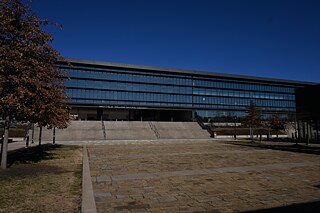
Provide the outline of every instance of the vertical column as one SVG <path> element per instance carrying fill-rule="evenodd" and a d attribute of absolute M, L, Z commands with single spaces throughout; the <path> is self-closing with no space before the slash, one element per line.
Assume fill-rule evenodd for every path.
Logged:
<path fill-rule="evenodd" d="M 316 140 L 319 141 L 319 120 L 314 121 L 316 122 Z"/>
<path fill-rule="evenodd" d="M 97 120 L 102 120 L 102 109 L 98 108 L 97 111 Z"/>
<path fill-rule="evenodd" d="M 300 121 L 301 120 L 297 120 L 298 136 L 298 138 L 296 138 L 300 141 L 302 133 Z"/>
<path fill-rule="evenodd" d="M 306 133 L 305 122 L 304 121 L 300 121 L 302 122 L 302 131 L 303 135 L 302 133 L 302 138 L 303 140 L 306 139 Z"/>

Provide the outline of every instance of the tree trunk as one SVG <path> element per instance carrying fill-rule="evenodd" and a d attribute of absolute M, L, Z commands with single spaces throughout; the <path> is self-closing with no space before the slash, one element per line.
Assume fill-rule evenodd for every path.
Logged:
<path fill-rule="evenodd" d="M 53 127 L 53 144 L 55 144 L 55 135 L 56 131 L 55 133 L 55 127 Z"/>
<path fill-rule="evenodd" d="M 32 123 L 32 142 L 31 142 L 33 145 L 34 141 L 34 123 Z"/>
<path fill-rule="evenodd" d="M 10 120 L 9 115 L 7 115 L 6 118 L 5 125 L 4 138 L 2 144 L 2 150 L 1 163 L 1 167 L 2 169 L 6 169 L 7 167 L 7 159 L 8 143 L 9 126 L 9 122 Z"/>
<path fill-rule="evenodd" d="M 39 133 L 39 147 L 41 144 L 42 130 L 42 126 L 40 126 Z"/>
<path fill-rule="evenodd" d="M 250 136 L 252 143 L 254 141 L 253 136 L 253 130 L 251 126 L 250 127 Z"/>
<path fill-rule="evenodd" d="M 28 125 L 26 133 L 25 138 L 26 147 L 29 147 L 29 127 Z"/>
<path fill-rule="evenodd" d="M 30 122 L 27 122 L 27 125 L 25 135 L 25 139 L 26 147 L 29 147 L 29 130 L 31 129 L 32 125 Z"/>

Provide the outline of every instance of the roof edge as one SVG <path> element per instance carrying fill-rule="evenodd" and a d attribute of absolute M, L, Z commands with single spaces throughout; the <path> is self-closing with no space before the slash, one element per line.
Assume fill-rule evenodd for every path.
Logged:
<path fill-rule="evenodd" d="M 132 64 L 128 64 L 113 62 L 108 62 L 92 60 L 87 60 L 72 58 L 64 58 L 66 61 L 70 63 L 87 64 L 99 66 L 107 66 L 123 68 L 128 68 L 144 70 L 152 70 L 171 73 L 185 74 L 189 74 L 203 76 L 221 77 L 230 78 L 234 78 L 246 80 L 252 80 L 268 82 L 279 83 L 293 84 L 304 85 L 315 85 L 320 83 L 301 81 L 293 80 L 289 80 L 273 78 L 269 78 L 250 76 L 241 75 L 233 74 L 220 73 L 216 72 L 203 71 L 183 69 L 173 68 L 166 68 L 154 66 L 149 66 Z"/>

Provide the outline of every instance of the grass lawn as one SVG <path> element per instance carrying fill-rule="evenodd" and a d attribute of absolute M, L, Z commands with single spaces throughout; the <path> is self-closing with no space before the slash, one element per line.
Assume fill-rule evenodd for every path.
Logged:
<path fill-rule="evenodd" d="M 8 157 L 8 162 L 10 167 L 6 170 L 0 170 L 0 212 L 80 212 L 81 192 L 82 164 L 82 147 L 78 146 L 56 145 L 43 145 L 40 147 L 33 147 L 25 148 L 9 152 Z"/>

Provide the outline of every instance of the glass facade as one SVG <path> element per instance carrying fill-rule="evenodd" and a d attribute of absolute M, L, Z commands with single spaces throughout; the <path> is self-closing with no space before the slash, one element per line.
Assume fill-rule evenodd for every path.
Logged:
<path fill-rule="evenodd" d="M 177 109 L 186 109 L 191 110 L 204 118 L 211 118 L 217 116 L 243 116 L 250 102 L 254 102 L 263 112 L 266 117 L 270 113 L 278 113 L 285 118 L 290 114 L 295 113 L 295 88 L 303 86 L 298 84 L 275 81 L 276 82 L 268 81 L 232 77 L 228 76 L 208 75 L 198 72 L 182 72 L 166 71 L 154 69 L 139 69 L 126 66 L 120 66 L 116 67 L 100 65 L 92 65 L 84 63 L 80 63 L 72 64 L 72 66 L 60 63 L 58 66 L 66 71 L 66 90 L 72 106 L 82 105 L 99 106 L 128 107 L 158 109 L 164 108 Z"/>

